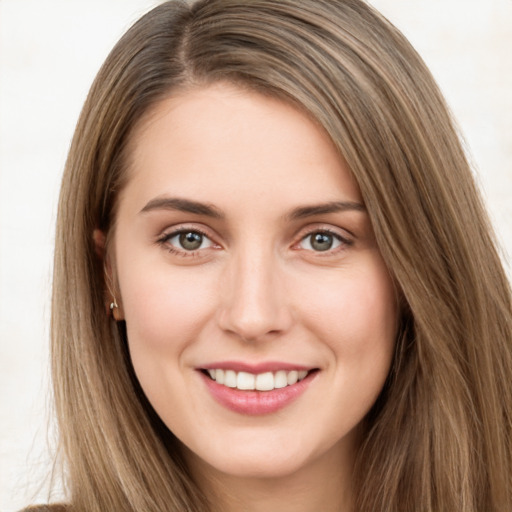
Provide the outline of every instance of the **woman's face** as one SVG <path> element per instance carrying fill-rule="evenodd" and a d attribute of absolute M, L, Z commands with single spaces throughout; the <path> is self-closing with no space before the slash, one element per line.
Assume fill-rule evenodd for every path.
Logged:
<path fill-rule="evenodd" d="M 377 247 L 360 192 L 345 163 L 323 131 L 303 113 L 286 103 L 222 83 L 181 93 L 160 103 L 133 136 L 128 185 L 121 193 L 111 258 L 119 288 L 120 315 L 126 320 L 129 348 L 137 378 L 156 412 L 187 449 L 188 457 L 207 470 L 238 476 L 282 476 L 321 462 L 337 465 L 353 451 L 358 426 L 380 393 L 391 363 L 397 324 L 397 304 L 393 284 Z"/>

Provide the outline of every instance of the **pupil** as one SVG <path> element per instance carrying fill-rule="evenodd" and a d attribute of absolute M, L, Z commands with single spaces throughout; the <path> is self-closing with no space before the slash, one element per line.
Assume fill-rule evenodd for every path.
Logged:
<path fill-rule="evenodd" d="M 313 248 L 318 251 L 324 251 L 328 250 L 332 247 L 333 243 L 333 239 L 332 235 L 327 234 L 323 233 L 316 233 L 313 237 L 311 244 Z"/>
<path fill-rule="evenodd" d="M 202 235 L 198 233 L 190 232 L 180 234 L 179 240 L 182 247 L 187 250 L 193 250 L 197 249 L 201 246 L 202 242 Z"/>

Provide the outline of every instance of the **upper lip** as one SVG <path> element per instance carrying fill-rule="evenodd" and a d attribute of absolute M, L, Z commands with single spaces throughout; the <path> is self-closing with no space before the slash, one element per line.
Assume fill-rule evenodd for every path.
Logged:
<path fill-rule="evenodd" d="M 236 372 L 245 372 L 255 374 L 259 374 L 267 372 L 276 372 L 281 370 L 288 371 L 305 371 L 303 370 L 309 371 L 315 369 L 315 367 L 287 362 L 272 361 L 257 363 L 250 363 L 239 361 L 221 361 L 207 364 L 198 368 L 202 370 L 211 370 L 215 369 L 232 370 Z"/>

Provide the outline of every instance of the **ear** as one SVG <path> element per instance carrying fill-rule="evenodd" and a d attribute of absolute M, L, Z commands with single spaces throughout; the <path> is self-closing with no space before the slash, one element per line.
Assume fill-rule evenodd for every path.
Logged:
<path fill-rule="evenodd" d="M 103 261 L 105 256 L 106 236 L 101 229 L 97 228 L 93 230 L 93 240 L 95 248 L 96 255 Z"/>
<path fill-rule="evenodd" d="M 124 313 L 121 302 L 119 288 L 117 285 L 117 280 L 108 254 L 106 248 L 106 234 L 101 230 L 97 228 L 93 230 L 93 240 L 96 254 L 103 263 L 105 284 L 107 289 L 105 299 L 105 307 L 108 315 L 112 315 L 115 321 L 124 320 Z"/>

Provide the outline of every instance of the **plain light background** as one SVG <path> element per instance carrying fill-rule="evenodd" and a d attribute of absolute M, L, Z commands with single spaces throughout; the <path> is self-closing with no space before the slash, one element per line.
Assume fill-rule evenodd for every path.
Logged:
<path fill-rule="evenodd" d="M 48 320 L 55 213 L 60 179 L 75 123 L 91 82 L 109 50 L 125 30 L 141 15 L 159 2 L 148 0 L 0 0 L 0 512 L 13 512 L 26 504 L 46 501 L 46 488 L 39 488 L 51 466 L 51 457 L 48 448 L 48 418 L 51 414 L 48 385 Z M 512 42 L 512 0 L 371 0 L 373 4 L 403 31 L 426 61 L 445 94 L 465 137 L 477 175 L 505 253 L 512 254 Z"/>

